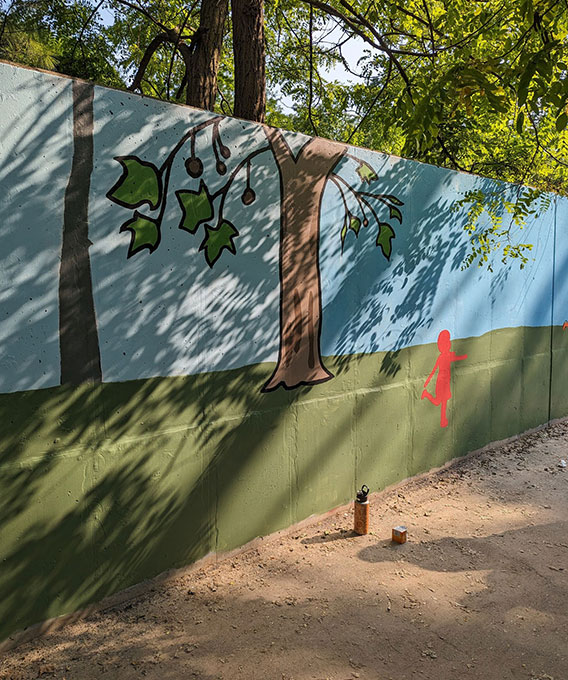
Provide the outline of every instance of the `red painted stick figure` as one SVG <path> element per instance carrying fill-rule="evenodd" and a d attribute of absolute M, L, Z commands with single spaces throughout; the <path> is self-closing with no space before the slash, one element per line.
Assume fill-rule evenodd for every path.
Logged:
<path fill-rule="evenodd" d="M 435 397 L 425 389 L 423 390 L 421 399 L 427 398 L 430 402 L 436 406 L 441 405 L 441 427 L 447 427 L 448 423 L 446 415 L 447 402 L 451 397 L 450 383 L 451 373 L 451 362 L 466 359 L 468 355 L 457 355 L 450 350 L 451 346 L 450 334 L 448 330 L 442 330 L 439 335 L 437 343 L 440 354 L 436 362 L 432 371 L 424 383 L 424 388 L 426 388 L 437 369 L 438 373 L 435 390 Z"/>

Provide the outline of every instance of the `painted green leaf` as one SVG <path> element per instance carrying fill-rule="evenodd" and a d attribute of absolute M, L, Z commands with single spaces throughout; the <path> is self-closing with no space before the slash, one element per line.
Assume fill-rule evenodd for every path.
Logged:
<path fill-rule="evenodd" d="M 348 229 L 347 222 L 347 218 L 345 218 L 341 232 L 341 241 L 342 251 L 343 253 L 344 244 Z"/>
<path fill-rule="evenodd" d="M 162 189 L 161 177 L 156 167 L 151 163 L 142 161 L 135 156 L 121 156 L 114 158 L 122 165 L 123 173 L 117 182 L 107 193 L 107 197 L 114 202 L 124 207 L 131 208 L 136 208 L 146 203 L 154 211 L 161 203 Z"/>
<path fill-rule="evenodd" d="M 350 221 L 349 224 L 349 228 L 358 236 L 361 225 L 361 221 L 358 217 L 354 216 L 351 215 Z"/>
<path fill-rule="evenodd" d="M 143 249 L 147 248 L 152 253 L 158 247 L 161 236 L 157 220 L 151 218 L 136 211 L 133 218 L 122 225 L 120 229 L 120 233 L 128 230 L 131 232 L 131 240 L 127 257 L 129 258 Z"/>
<path fill-rule="evenodd" d="M 223 221 L 220 226 L 216 228 L 208 225 L 205 226 L 206 236 L 199 249 L 205 251 L 205 259 L 211 268 L 219 258 L 222 253 L 223 249 L 228 249 L 231 253 L 236 254 L 236 248 L 233 240 L 239 233 L 235 227 L 229 221 Z"/>
<path fill-rule="evenodd" d="M 378 177 L 376 173 L 372 167 L 365 161 L 359 160 L 360 165 L 357 169 L 357 172 L 362 181 L 369 183 L 372 181 L 377 179 Z"/>
<path fill-rule="evenodd" d="M 392 250 L 392 239 L 395 238 L 395 233 L 388 223 L 379 222 L 379 230 L 376 241 L 376 245 L 380 247 L 384 256 L 389 260 Z"/>
<path fill-rule="evenodd" d="M 395 196 L 386 194 L 387 195 L 384 195 L 385 200 L 386 200 L 393 204 L 397 206 L 401 206 L 405 203 Z"/>
<path fill-rule="evenodd" d="M 390 205 L 389 204 L 390 219 L 397 219 L 401 224 L 402 222 L 402 214 L 398 208 L 394 206 Z"/>
<path fill-rule="evenodd" d="M 213 206 L 206 186 L 202 179 L 198 191 L 182 190 L 175 191 L 183 213 L 179 228 L 194 234 L 200 224 L 213 218 L 214 212 Z"/>

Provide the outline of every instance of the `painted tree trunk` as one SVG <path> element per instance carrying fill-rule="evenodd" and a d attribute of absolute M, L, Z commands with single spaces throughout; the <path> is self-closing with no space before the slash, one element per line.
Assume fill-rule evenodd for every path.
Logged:
<path fill-rule="evenodd" d="M 319 265 L 319 224 L 322 195 L 329 174 L 347 150 L 338 144 L 316 138 L 306 143 L 295 157 L 280 131 L 266 128 L 265 132 L 270 142 L 280 172 L 281 206 L 280 271 L 281 301 L 280 310 L 280 349 L 276 369 L 262 391 L 270 391 L 282 386 L 287 389 L 324 382 L 334 377 L 323 364 L 320 352 L 321 314 L 321 291 Z"/>
<path fill-rule="evenodd" d="M 89 250 L 90 242 L 88 236 L 88 207 L 90 180 L 93 164 L 93 84 L 72 80 L 73 109 L 73 156 L 70 176 L 65 195 L 63 232 L 59 281 L 59 329 L 62 384 L 79 384 L 85 382 L 100 382 L 102 377 L 98 336 L 93 297 Z"/>

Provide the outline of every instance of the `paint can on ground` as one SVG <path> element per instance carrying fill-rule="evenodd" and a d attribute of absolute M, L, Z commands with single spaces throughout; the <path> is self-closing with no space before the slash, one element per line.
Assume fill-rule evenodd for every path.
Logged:
<path fill-rule="evenodd" d="M 369 502 L 368 498 L 369 488 L 365 485 L 363 485 L 360 491 L 357 492 L 357 497 L 354 503 L 354 532 L 360 535 L 364 535 L 369 533 Z"/>

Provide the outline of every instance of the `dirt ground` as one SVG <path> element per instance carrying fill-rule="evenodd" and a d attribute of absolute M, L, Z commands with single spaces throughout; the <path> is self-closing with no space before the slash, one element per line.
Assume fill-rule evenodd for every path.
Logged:
<path fill-rule="evenodd" d="M 299 528 L 269 537 L 238 555 L 181 573 L 135 600 L 95 614 L 10 651 L 0 658 L 0 677 L 18 680 L 53 677 L 74 680 L 110 679 L 201 680 L 415 679 L 438 680 L 484 679 L 568 680 L 568 468 L 561 467 L 561 459 L 568 460 L 568 421 L 462 460 L 441 471 L 413 480 L 371 498 L 371 534 L 361 537 L 353 534 L 351 508 L 310 520 Z M 400 524 L 408 526 L 409 540 L 404 546 L 391 543 L 391 528 Z"/>

